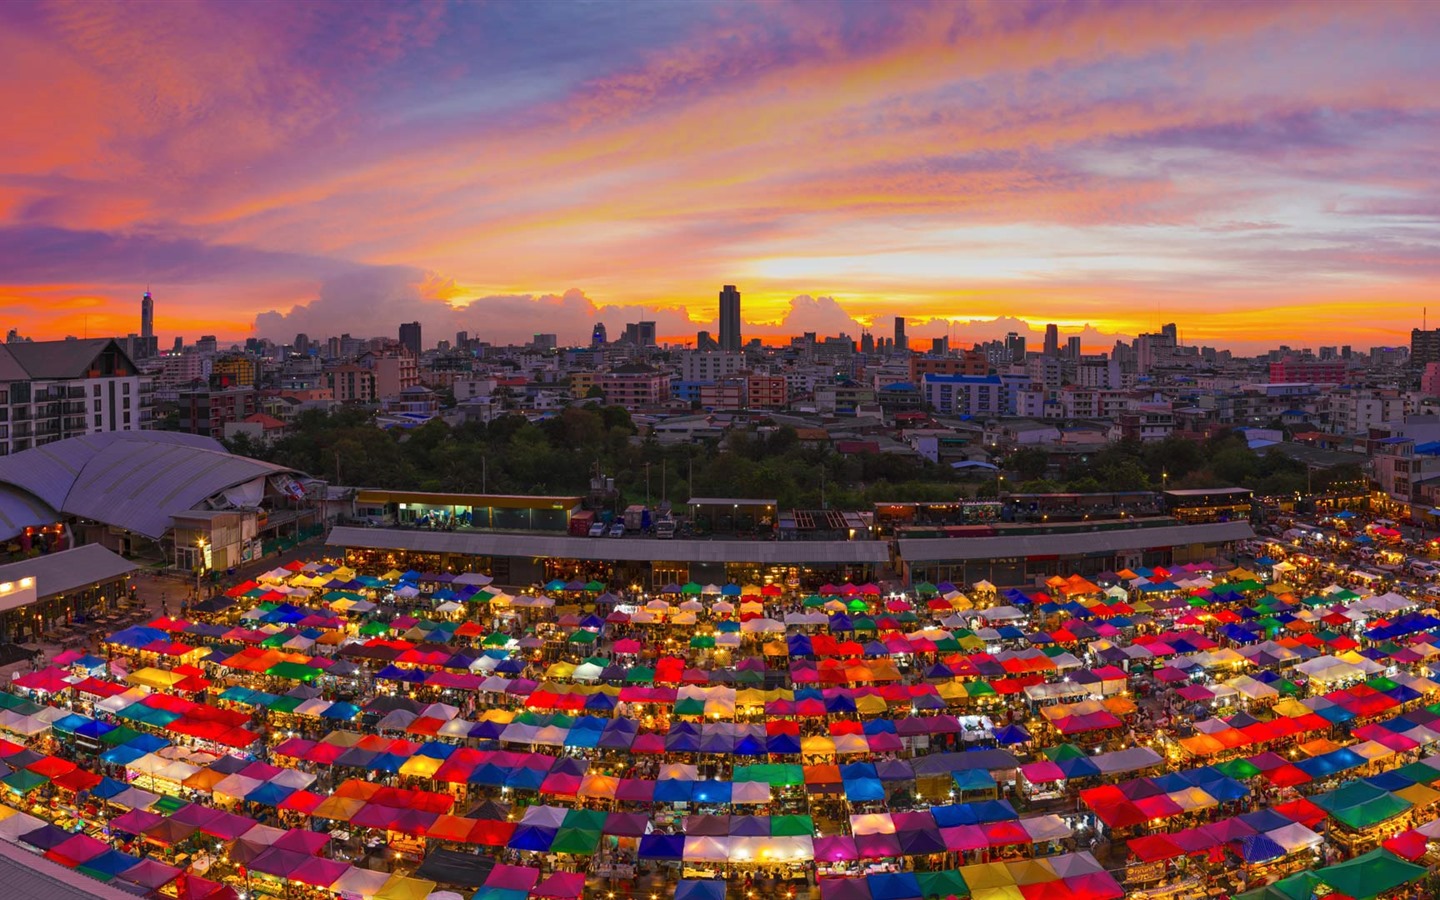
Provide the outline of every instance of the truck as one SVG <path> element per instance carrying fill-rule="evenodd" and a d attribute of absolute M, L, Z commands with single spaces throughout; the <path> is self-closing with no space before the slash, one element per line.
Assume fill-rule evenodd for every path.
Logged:
<path fill-rule="evenodd" d="M 624 526 L 627 531 L 636 532 L 643 530 L 646 525 L 649 513 L 646 506 L 638 504 L 632 504 L 625 509 L 623 519 Z"/>
<path fill-rule="evenodd" d="M 667 517 L 657 521 L 655 527 L 655 536 L 660 539 L 673 539 L 675 535 L 677 524 L 673 518 Z"/>
<path fill-rule="evenodd" d="M 568 529 L 569 536 L 586 536 L 595 520 L 595 514 L 591 511 L 581 511 L 573 515 L 570 519 Z"/>

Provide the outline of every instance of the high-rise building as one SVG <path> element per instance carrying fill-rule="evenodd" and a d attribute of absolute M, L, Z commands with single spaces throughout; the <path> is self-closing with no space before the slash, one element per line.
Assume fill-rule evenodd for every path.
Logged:
<path fill-rule="evenodd" d="M 1058 326 L 1052 323 L 1046 325 L 1045 334 L 1043 355 L 1049 357 L 1059 356 L 1059 345 Z"/>
<path fill-rule="evenodd" d="M 1169 340 L 1171 346 L 1179 346 L 1178 335 L 1178 329 L 1176 323 L 1167 323 L 1162 325 L 1161 334 Z"/>
<path fill-rule="evenodd" d="M 554 333 L 535 333 L 532 338 L 531 346 L 535 349 L 542 352 L 555 350 L 558 346 L 558 335 Z"/>
<path fill-rule="evenodd" d="M 700 351 L 716 351 L 720 349 L 719 344 L 714 338 L 708 330 L 701 330 L 697 332 L 696 349 Z"/>
<path fill-rule="evenodd" d="M 469 336 L 468 331 L 456 331 L 455 343 L 454 345 L 457 350 L 464 351 L 468 350 L 469 346 Z"/>
<path fill-rule="evenodd" d="M 196 344 L 197 351 L 204 353 L 215 353 L 218 348 L 218 338 L 214 335 L 201 335 Z"/>
<path fill-rule="evenodd" d="M 1412 329 L 1411 335 L 1410 362 L 1412 366 L 1422 369 L 1429 363 L 1440 361 L 1440 329 L 1423 330 L 1419 329 Z"/>
<path fill-rule="evenodd" d="M 417 321 L 408 323 L 402 323 L 399 327 L 399 341 L 415 358 L 419 358 L 423 349 L 421 324 Z"/>
<path fill-rule="evenodd" d="M 652 321 L 642 321 L 626 324 L 624 338 L 626 342 L 638 347 L 654 347 L 657 343 L 656 323 Z"/>
<path fill-rule="evenodd" d="M 140 355 L 147 357 L 158 355 L 157 339 L 154 334 L 153 321 L 154 308 L 152 294 L 147 290 L 142 297 L 141 308 L 140 339 Z"/>
<path fill-rule="evenodd" d="M 307 334 L 303 333 L 297 333 L 293 346 L 296 353 L 302 355 L 308 355 L 310 350 L 310 341 Z"/>
<path fill-rule="evenodd" d="M 1014 332 L 1011 332 L 1006 334 L 1005 345 L 1011 363 L 1024 363 L 1026 356 L 1026 338 Z"/>
<path fill-rule="evenodd" d="M 1079 362 L 1081 355 L 1081 338 L 1078 336 L 1072 336 L 1067 339 L 1067 346 L 1066 357 L 1071 360 Z"/>
<path fill-rule="evenodd" d="M 904 317 L 896 316 L 894 319 L 894 347 L 898 350 L 908 350 L 909 346 L 906 334 L 906 322 Z"/>
<path fill-rule="evenodd" d="M 603 322 L 596 322 L 592 330 L 592 334 L 591 343 L 592 347 L 602 347 L 608 343 L 608 336 L 606 327 Z"/>
<path fill-rule="evenodd" d="M 724 285 L 719 295 L 719 343 L 722 350 L 734 352 L 741 351 L 743 343 L 741 333 L 741 314 L 740 310 L 741 294 L 734 285 Z"/>

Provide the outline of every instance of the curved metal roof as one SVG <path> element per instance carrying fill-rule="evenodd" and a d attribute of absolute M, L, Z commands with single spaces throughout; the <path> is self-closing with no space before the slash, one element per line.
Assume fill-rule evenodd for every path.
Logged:
<path fill-rule="evenodd" d="M 0 541 L 20 534 L 26 527 L 48 525 L 57 521 L 61 515 L 43 501 L 25 491 L 8 485 L 0 484 Z"/>
<path fill-rule="evenodd" d="M 228 453 L 217 441 L 207 437 L 172 432 L 142 431 L 104 433 L 55 442 L 0 459 L 0 486 L 7 485 L 34 496 L 28 501 L 32 515 L 44 511 L 43 507 L 122 528 L 157 539 L 171 527 L 171 518 L 192 508 L 224 490 L 266 475 L 289 473 L 293 470 Z M 13 491 L 0 493 L 0 518 L 24 519 L 24 508 Z M 51 515 L 45 521 L 53 521 L 59 516 Z"/>

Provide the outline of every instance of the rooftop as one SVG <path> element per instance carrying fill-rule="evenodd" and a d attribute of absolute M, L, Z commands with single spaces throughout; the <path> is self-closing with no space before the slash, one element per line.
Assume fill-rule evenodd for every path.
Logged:
<path fill-rule="evenodd" d="M 767 565 L 808 564 L 882 564 L 889 560 L 889 544 L 878 541 L 775 541 L 654 539 L 644 538 L 593 538 L 543 535 L 337 527 L 333 529 L 327 543 L 334 547 L 411 551 L 487 556 L 544 557 L 568 559 L 643 562 L 658 560 L 683 560 L 695 563 L 751 562 Z"/>
<path fill-rule="evenodd" d="M 1021 535 L 1004 537 L 934 538 L 901 538 L 897 542 L 900 557 L 909 562 L 942 561 L 1064 555 L 1069 556 L 1145 549 L 1168 546 L 1219 543 L 1250 539 L 1255 536 L 1249 524 L 1242 522 L 1229 522 L 1048 535 Z"/>
<path fill-rule="evenodd" d="M 128 371 L 108 374 L 136 374 L 136 368 L 112 338 L 10 343 L 4 345 L 0 355 L 6 356 L 22 369 L 30 379 L 73 379 L 85 377 L 102 353 L 112 349 Z"/>
<path fill-rule="evenodd" d="M 79 547 L 0 566 L 0 582 L 14 582 L 26 577 L 35 577 L 38 597 L 59 595 L 103 581 L 127 575 L 136 570 L 137 566 L 98 544 L 88 544 Z"/>
<path fill-rule="evenodd" d="M 172 515 L 192 509 L 211 497 L 255 479 L 294 472 L 286 468 L 231 454 L 211 438 L 174 432 L 137 431 L 102 433 L 53 442 L 0 459 L 0 518 L 9 520 L 12 536 L 27 524 L 43 524 L 25 519 L 47 513 L 46 522 L 54 522 L 63 513 L 111 525 L 158 540 L 170 528 Z"/>

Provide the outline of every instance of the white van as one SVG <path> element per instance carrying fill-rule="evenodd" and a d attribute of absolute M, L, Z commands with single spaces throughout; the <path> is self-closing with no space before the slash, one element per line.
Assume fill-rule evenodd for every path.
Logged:
<path fill-rule="evenodd" d="M 1433 563 L 1417 559 L 1410 561 L 1407 567 L 1407 571 L 1412 575 L 1424 579 L 1430 579 L 1440 575 L 1440 567 Z"/>

